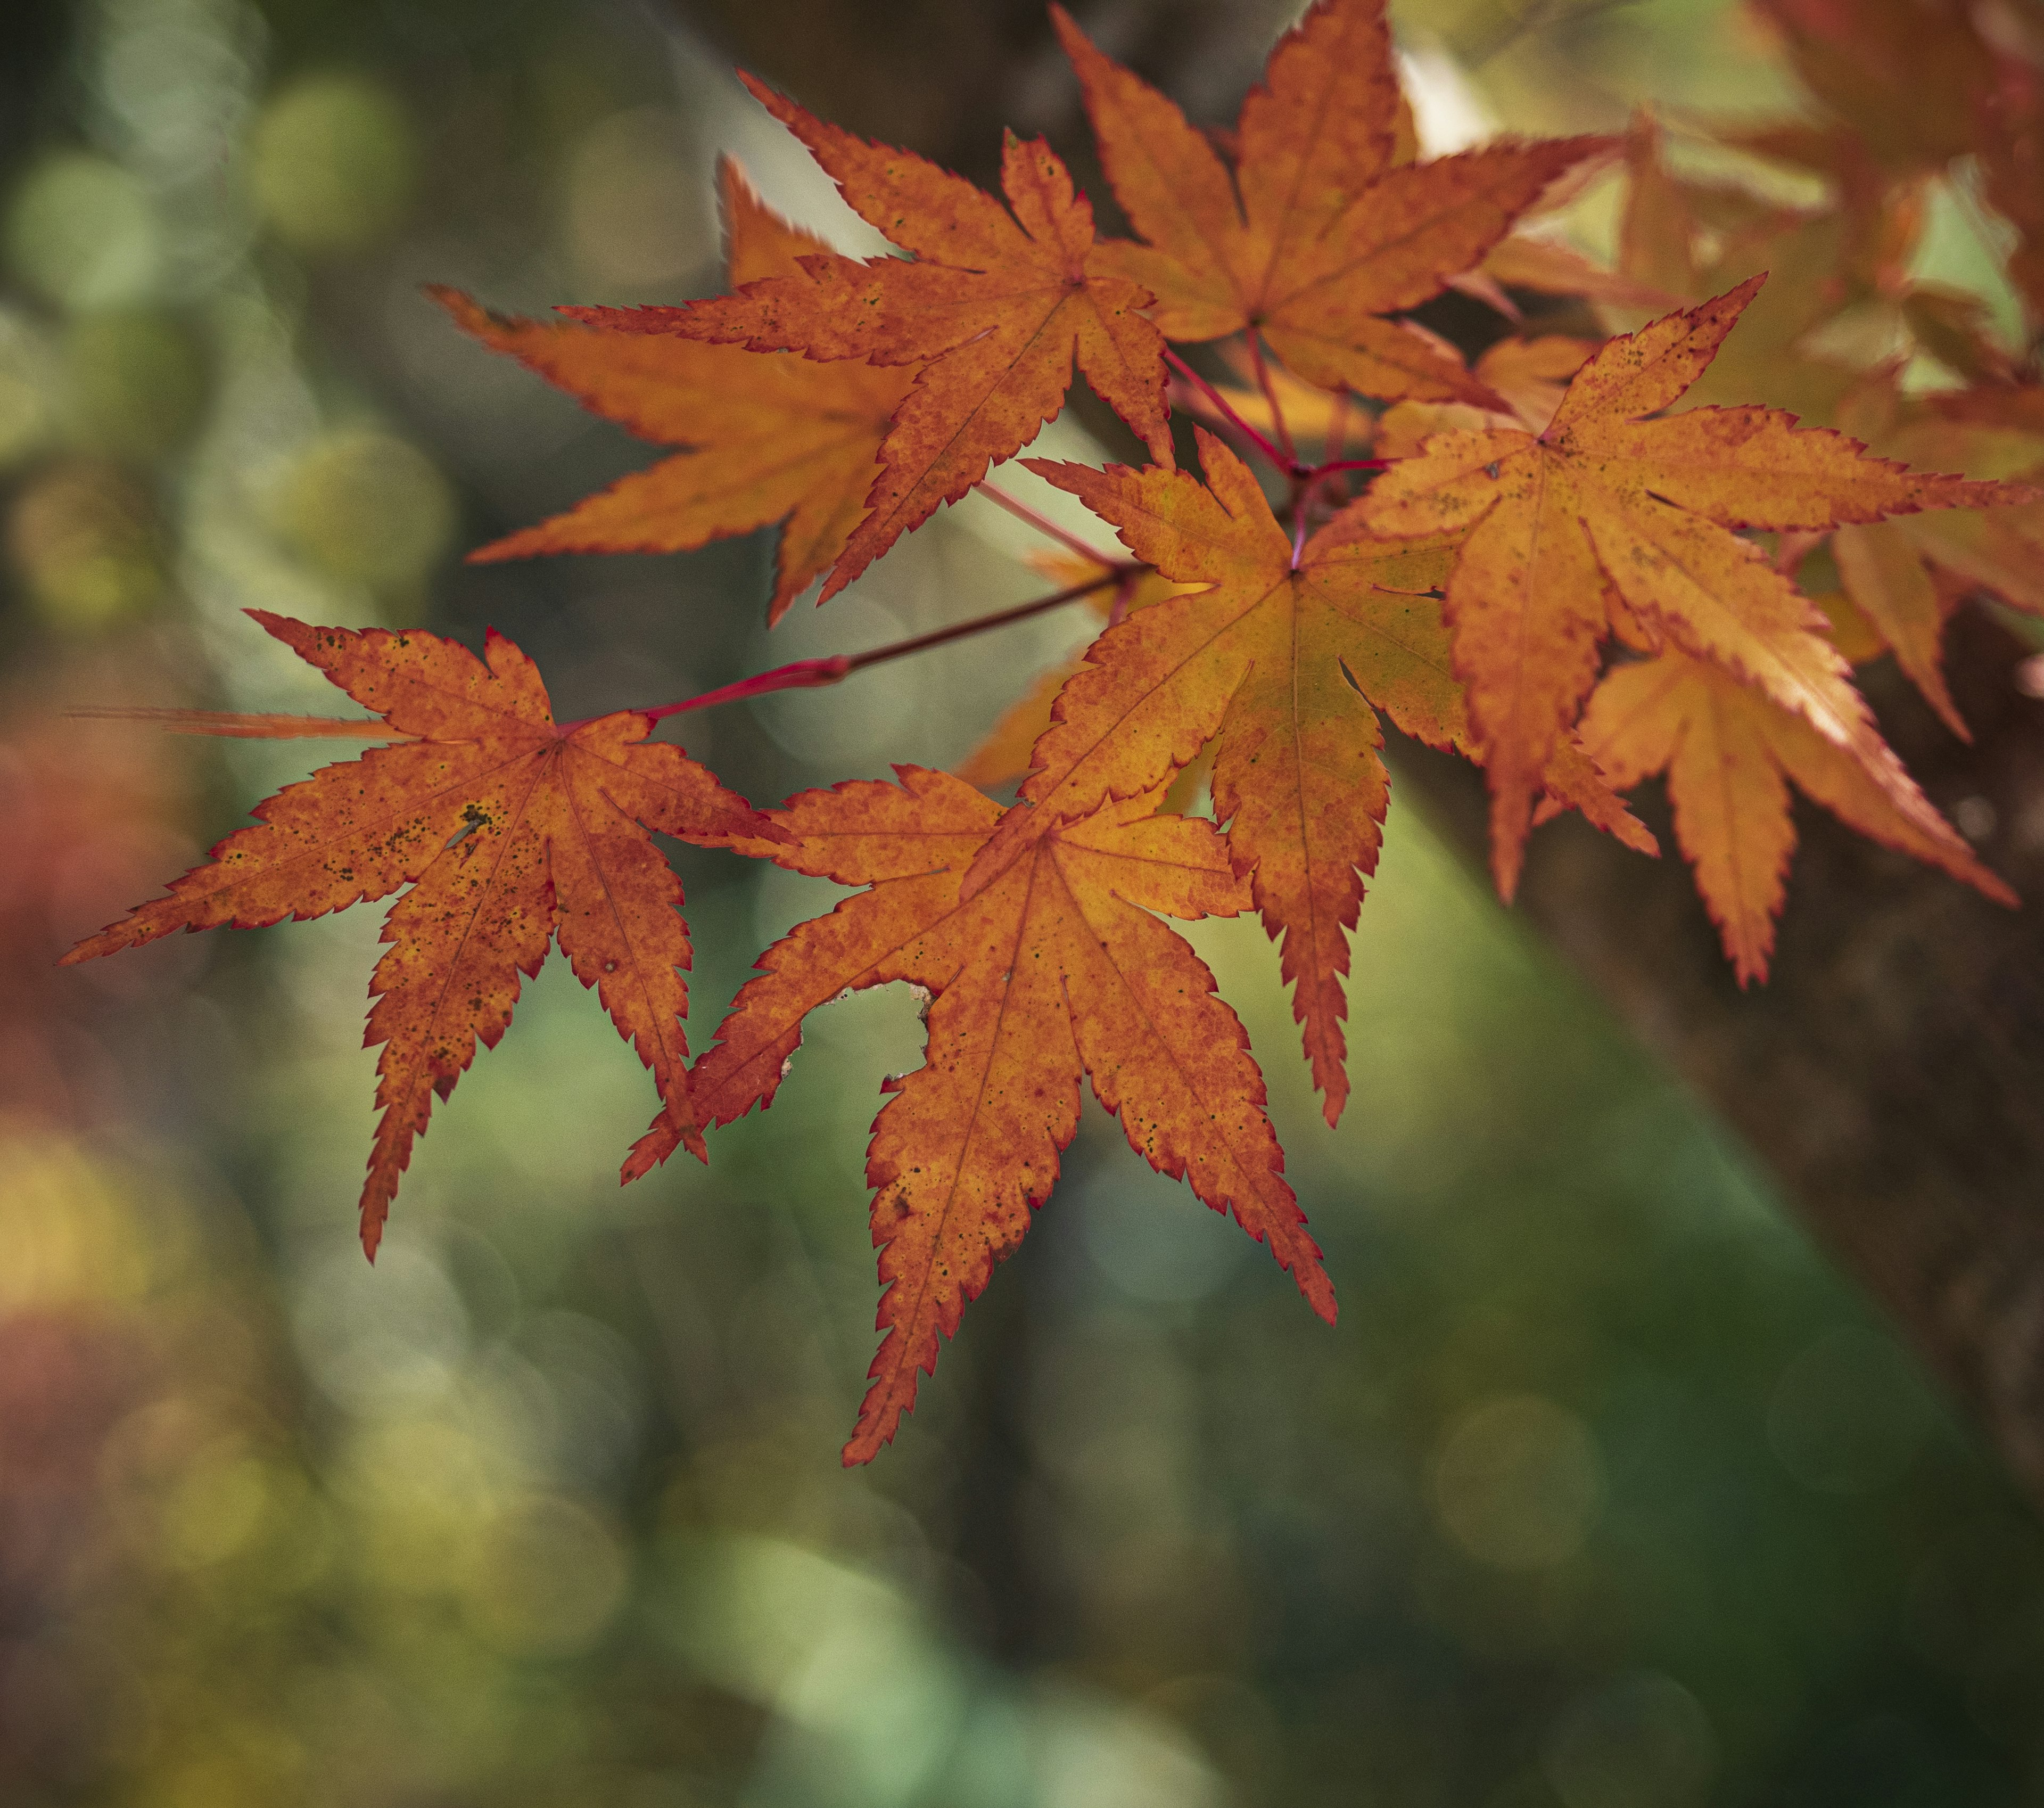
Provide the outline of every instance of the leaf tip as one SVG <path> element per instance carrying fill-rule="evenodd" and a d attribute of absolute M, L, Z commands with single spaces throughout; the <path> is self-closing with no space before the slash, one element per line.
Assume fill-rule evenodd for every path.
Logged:
<path fill-rule="evenodd" d="M 1719 296 L 1702 303 L 1691 312 L 1700 317 L 1708 311 L 1723 310 L 1730 312 L 1736 320 L 1769 280 L 1770 271 L 1762 269 Z"/>

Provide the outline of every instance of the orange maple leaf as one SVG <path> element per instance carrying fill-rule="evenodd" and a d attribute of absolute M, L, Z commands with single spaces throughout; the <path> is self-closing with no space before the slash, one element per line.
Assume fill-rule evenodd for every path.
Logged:
<path fill-rule="evenodd" d="M 1362 521 L 1385 535 L 1466 534 L 1446 589 L 1455 673 L 1463 683 L 1492 788 L 1493 865 L 1503 895 L 1516 888 L 1531 811 L 1555 745 L 1567 734 L 1595 680 L 1615 593 L 1631 617 L 1678 648 L 1719 663 L 1852 753 L 1902 812 L 1934 838 L 1939 822 L 1885 743 L 1814 606 L 1736 529 L 1812 529 L 1933 508 L 1978 506 L 2035 498 L 2025 487 L 1914 473 L 1834 431 L 1797 429 L 1791 415 L 1761 407 L 1706 408 L 1657 420 L 1701 374 L 1763 279 L 1756 277 L 1723 296 L 1609 342 L 1582 368 L 1544 433 L 1507 429 L 1442 433 L 1385 472 L 1360 506 Z"/>
<path fill-rule="evenodd" d="M 765 354 L 586 324 L 536 321 L 490 314 L 460 291 L 432 285 L 427 290 L 466 331 L 582 399 L 594 411 L 655 442 L 690 448 L 613 484 L 563 514 L 471 552 L 472 563 L 561 552 L 680 552 L 778 522 L 782 527 L 768 621 L 777 621 L 797 594 L 839 556 L 861 517 L 877 474 L 878 449 L 914 372 L 847 360 L 822 365 L 792 353 Z M 828 253 L 827 245 L 767 210 L 728 157 L 719 168 L 731 280 L 734 285 L 798 273 L 800 256 Z"/>
<path fill-rule="evenodd" d="M 690 964 L 680 883 L 646 829 L 720 845 L 740 835 L 767 844 L 781 833 L 674 745 L 646 741 L 647 719 L 634 710 L 557 726 L 536 667 L 517 647 L 491 630 L 485 660 L 432 633 L 321 628 L 252 610 L 259 624 L 409 740 L 327 767 L 256 806 L 259 825 L 233 832 L 168 891 L 69 951 L 67 964 L 136 945 L 171 932 L 309 919 L 410 886 L 385 923 L 365 1045 L 385 1048 L 378 1064 L 380 1118 L 361 1201 L 361 1238 L 372 1259 L 414 1140 L 474 1057 L 478 1040 L 493 1048 L 508 1027 L 523 974 L 536 975 L 555 933 L 583 986 L 594 985 L 617 1027 L 652 1071 L 663 1100 L 661 1121 L 679 1142 L 701 1146 L 686 1080 L 684 969 Z"/>
<path fill-rule="evenodd" d="M 1063 690 L 1020 795 L 1054 822 L 1160 783 L 1217 734 L 1212 794 L 1237 871 L 1253 878 L 1253 898 L 1270 935 L 1281 940 L 1281 964 L 1329 1122 L 1337 1121 L 1346 1098 L 1343 979 L 1366 875 L 1375 871 L 1389 794 L 1375 704 L 1404 732 L 1438 748 L 1466 745 L 1462 694 L 1451 672 L 1439 594 L 1454 553 L 1454 537 L 1392 542 L 1369 534 L 1352 506 L 1295 549 L 1247 467 L 1215 436 L 1195 429 L 1207 484 L 1185 471 L 1031 462 L 1029 468 L 1080 498 L 1116 529 L 1132 553 L 1194 593 L 1166 598 L 1105 632 Z M 1005 823 L 966 882 L 969 894 L 1041 826 L 1024 810 Z M 1583 761 L 1553 779 L 1572 797 L 1596 781 Z M 1607 792 L 1606 826 L 1631 821 Z"/>
<path fill-rule="evenodd" d="M 2016 236 L 2004 256 L 2007 274 L 2034 307 L 2044 306 L 2044 91 L 2027 17 L 2012 29 L 2000 17 L 1954 0 L 1838 5 L 1827 0 L 1762 0 L 1758 10 L 1781 38 L 1804 82 L 1839 117 L 1860 155 L 1896 175 L 1935 171 L 1969 154 L 1977 159 L 1984 198 Z"/>
<path fill-rule="evenodd" d="M 1170 100 L 1101 54 L 1058 6 L 1052 16 L 1078 74 L 1110 185 L 1143 243 L 1108 241 L 1097 260 L 1157 296 L 1152 317 L 1168 339 L 1197 342 L 1243 330 L 1258 333 L 1280 359 L 1311 383 L 1377 397 L 1458 398 L 1494 406 L 1489 392 L 1435 342 L 1381 317 L 1424 302 L 1478 264 L 1552 180 L 1610 145 L 1597 137 L 1499 144 L 1456 156 L 1408 165 L 1393 161 L 1399 91 L 1381 0 L 1319 0 L 1273 49 L 1262 82 L 1245 100 L 1234 138 L 1239 153 L 1234 170 Z"/>
<path fill-rule="evenodd" d="M 785 845 L 747 847 L 794 870 L 869 887 L 769 948 L 691 1077 L 703 1122 L 724 1124 L 774 1098 L 809 1012 L 851 990 L 902 979 L 930 993 L 927 1064 L 897 1082 L 875 1124 L 867 1170 L 884 1291 L 877 1322 L 886 1331 L 845 1462 L 868 1461 L 892 1437 L 940 1347 L 1050 1191 L 1078 1121 L 1082 1074 L 1144 1159 L 1266 1242 L 1320 1317 L 1334 1321 L 1335 1296 L 1290 1187 L 1247 1037 L 1202 961 L 1152 911 L 1187 919 L 1235 914 L 1251 902 L 1217 832 L 1204 820 L 1155 814 L 1155 791 L 1046 833 L 1048 817 L 970 898 L 960 885 L 1004 813 L 974 789 L 948 775 L 902 766 L 900 785 L 860 781 L 801 794 L 768 816 L 793 838 Z M 670 1127 L 658 1124 L 632 1158 L 640 1171 L 672 1149 Z"/>
<path fill-rule="evenodd" d="M 2010 608 L 2044 615 L 2044 499 L 2019 507 L 1951 511 L 1837 529 L 1831 545 L 1845 591 L 1895 653 L 1898 664 L 1958 736 L 1971 738 L 1942 675 L 1943 627 L 1959 598 L 1974 587 L 1986 588 Z M 1982 476 L 2031 476 L 2044 471 L 2044 412 L 2034 387 L 2000 385 L 1908 407 L 1888 376 L 1852 397 L 1846 423 L 1879 452 L 1915 463 L 1938 462 Z"/>
<path fill-rule="evenodd" d="M 805 144 L 859 213 L 914 260 L 858 260 L 827 252 L 801 257 L 801 272 L 745 284 L 736 295 L 682 308 L 566 310 L 582 320 L 768 350 L 799 350 L 814 360 L 864 358 L 882 366 L 928 361 L 893 417 L 864 518 L 838 556 L 821 595 L 830 597 L 943 502 L 956 500 L 1059 412 L 1076 365 L 1161 463 L 1171 461 L 1163 338 L 1140 312 L 1149 294 L 1102 264 L 1090 206 L 1047 144 L 1006 137 L 1002 177 L 1009 210 L 972 184 L 909 152 L 873 144 L 822 120 L 747 76 L 747 87 Z"/>
<path fill-rule="evenodd" d="M 1689 299 L 1619 271 L 1608 270 L 1557 239 L 1516 231 L 1500 241 L 1483 260 L 1480 273 L 1496 284 L 1549 295 L 1577 297 L 1606 306 L 1659 313 Z"/>
<path fill-rule="evenodd" d="M 1373 448 L 1379 456 L 1389 460 L 1413 456 L 1428 437 L 1443 431 L 1521 425 L 1537 433 L 1550 423 L 1570 381 L 1596 348 L 1592 342 L 1567 337 L 1545 337 L 1533 340 L 1502 340 L 1484 352 L 1474 365 L 1475 373 L 1510 410 L 1478 409 L 1466 402 L 1404 401 L 1388 409 L 1378 421 Z"/>
<path fill-rule="evenodd" d="M 1874 841 L 1939 867 L 2004 906 L 2019 902 L 2011 889 L 1971 854 L 1961 837 L 1909 785 L 1915 807 L 1905 810 L 1852 754 L 1712 663 L 1675 652 L 1613 670 L 1598 686 L 1582 718 L 1582 741 L 1613 783 L 1623 789 L 1666 770 L 1677 837 L 1741 984 L 1765 979 L 1796 835 L 1787 781 Z"/>

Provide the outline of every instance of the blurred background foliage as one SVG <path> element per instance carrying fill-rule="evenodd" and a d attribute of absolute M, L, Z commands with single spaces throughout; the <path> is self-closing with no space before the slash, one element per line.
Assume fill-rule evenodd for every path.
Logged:
<path fill-rule="evenodd" d="M 2044 1742 L 2044 1537 L 1915 1371 L 1783 1218 L 1763 1179 L 1403 811 L 1358 937 L 1353 1109 L 1331 1135 L 1308 1097 L 1270 948 L 1249 923 L 1197 933 L 1270 1068 L 1275 1113 L 1344 1306 L 1331 1334 L 1249 1242 L 1140 1164 L 1094 1110 L 1024 1252 L 998 1274 L 895 1448 L 861 1474 L 836 1464 L 870 1351 L 875 1287 L 860 1165 L 879 1078 L 919 1058 L 912 1001 L 869 994 L 823 1015 L 776 1110 L 624 1193 L 613 1168 L 649 1110 L 644 1076 L 558 964 L 437 1118 L 372 1272 L 354 1241 L 374 1064 L 358 1044 L 376 916 L 169 943 L 60 974 L 55 954 L 159 883 L 309 760 L 302 747 L 194 744 L 67 709 L 131 702 L 324 711 L 331 694 L 240 617 L 254 604 L 323 621 L 423 623 L 476 643 L 493 621 L 536 654 L 566 715 L 672 698 L 782 659 L 862 646 L 1035 592 L 1026 529 L 974 503 L 948 513 L 843 599 L 765 638 L 763 537 L 689 556 L 463 567 L 459 552 L 563 506 L 646 455 L 450 328 L 417 285 L 453 281 L 505 309 L 682 297 L 717 284 L 712 158 L 735 149 L 779 206 L 859 248 L 847 216 L 682 18 L 612 0 L 17 0 L 0 18 L 0 508 L 6 516 L 0 741 L 0 1801 L 203 1808 L 545 1804 L 547 1808 L 1585 1808 L 1996 1804 L 2032 1800 Z M 1433 133 L 1616 125 L 1633 103 L 1773 113 L 1798 102 L 1765 33 L 1719 0 L 1567 6 L 1467 0 L 1407 15 Z M 848 687 L 687 719 L 686 744 L 756 800 L 912 759 L 955 763 L 1020 681 L 1085 631 L 1054 621 L 871 671 Z M 834 888 L 680 848 L 698 952 L 693 1034 L 703 1041 L 759 948 Z M 1931 273 L 1992 290 L 1992 261 L 1961 195 L 1934 225 Z M 1077 138 L 1069 81 L 1025 70 L 1013 124 Z"/>

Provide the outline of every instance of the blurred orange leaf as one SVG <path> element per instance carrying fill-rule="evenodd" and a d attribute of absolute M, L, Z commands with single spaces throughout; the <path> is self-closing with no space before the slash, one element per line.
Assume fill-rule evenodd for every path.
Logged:
<path fill-rule="evenodd" d="M 2044 616 L 2044 495 L 2021 506 L 1946 511 L 1836 529 L 1831 546 L 1846 593 L 1896 655 L 1898 664 L 1958 736 L 1971 738 L 1943 677 L 1942 644 L 1945 624 L 1962 594 L 1982 589 L 2011 609 Z M 2044 419 L 2034 386 L 1991 385 L 1949 401 L 1907 405 L 1888 379 L 1868 385 L 1854 398 L 1845 421 L 1880 452 L 1915 464 L 1944 465 L 1984 477 L 2044 475 Z"/>

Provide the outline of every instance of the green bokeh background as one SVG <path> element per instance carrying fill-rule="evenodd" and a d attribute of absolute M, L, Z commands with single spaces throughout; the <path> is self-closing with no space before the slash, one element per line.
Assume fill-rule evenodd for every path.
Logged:
<path fill-rule="evenodd" d="M 1309 1096 L 1271 948 L 1251 922 L 1192 931 L 1253 1035 L 1296 1182 L 1343 1298 L 1339 1331 L 1316 1321 L 1261 1250 L 1136 1160 L 1094 1106 L 1023 1252 L 997 1273 L 893 1448 L 862 1472 L 837 1464 L 870 1352 L 875 1286 L 860 1169 L 880 1080 L 920 1059 L 913 999 L 870 994 L 820 1013 L 777 1106 L 627 1191 L 614 1166 L 652 1108 L 638 1064 L 558 962 L 434 1119 L 372 1271 L 353 1236 L 375 1081 L 359 1029 L 378 916 L 185 940 L 60 973 L 53 959 L 332 749 L 189 741 L 66 709 L 156 704 L 325 712 L 332 694 L 239 613 L 507 631 L 539 658 L 564 715 L 674 698 L 781 660 L 866 645 L 1035 594 L 1028 531 L 977 503 L 947 513 L 844 598 L 765 636 L 766 536 L 689 556 L 463 567 L 459 554 L 644 462 L 644 448 L 457 337 L 417 287 L 453 281 L 501 307 L 676 298 L 717 286 L 713 157 L 734 148 L 778 205 L 856 244 L 832 194 L 680 18 L 594 0 L 21 2 L 0 25 L 0 504 L 6 525 L 0 709 L 0 1802 L 325 1808 L 1927 1808 L 2031 1801 L 2044 1722 L 2044 1539 L 1973 1438 L 1787 1219 L 1767 1180 L 1402 808 L 1361 925 L 1350 1002 L 1356 1098 L 1337 1134 Z M 1762 33 L 1716 0 L 1508 13 L 1473 1 L 1403 16 L 1436 129 L 1610 126 L 1633 104 L 1761 112 L 1796 102 Z M 1055 619 L 868 673 L 843 689 L 689 718 L 686 744 L 758 801 L 907 759 L 951 764 L 1021 681 L 1084 632 Z M 837 888 L 684 848 L 700 1044 L 760 948 Z M 1938 199 L 1925 268 L 2005 301 L 1965 194 Z M 1071 95 L 1051 75 L 1018 89 L 1016 125 L 1070 132 Z M 1586 244 L 1610 229 L 1608 193 L 1577 217 Z"/>

